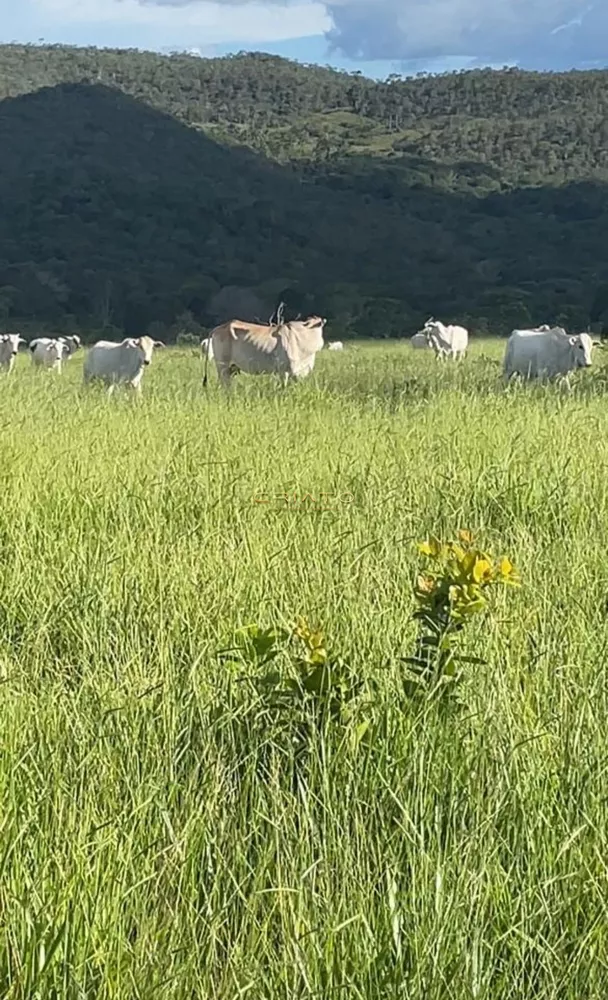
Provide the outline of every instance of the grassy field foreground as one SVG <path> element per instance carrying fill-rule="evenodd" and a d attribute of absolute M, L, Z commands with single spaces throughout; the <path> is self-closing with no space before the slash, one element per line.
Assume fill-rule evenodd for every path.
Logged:
<path fill-rule="evenodd" d="M 498 363 L 503 345 L 477 344 L 462 366 L 440 367 L 430 356 L 402 345 L 355 347 L 321 357 L 311 380 L 282 392 L 270 380 L 238 378 L 231 401 L 222 398 L 214 375 L 204 395 L 199 358 L 187 350 L 158 353 L 145 377 L 142 403 L 80 390 L 81 354 L 59 379 L 31 372 L 27 357 L 0 387 L 0 579 L 1 997 L 29 1000 L 143 1000 L 343 998 L 605 1000 L 608 990 L 608 764 L 606 755 L 608 547 L 608 381 L 600 367 L 576 377 L 573 392 L 543 386 L 501 387 Z M 460 712 L 413 708 L 403 691 L 403 657 L 412 654 L 416 633 L 412 585 L 420 562 L 415 543 L 433 532 L 447 538 L 468 527 L 494 552 L 512 557 L 522 575 L 522 589 L 497 592 L 492 611 L 470 626 L 462 650 L 487 662 L 467 667 Z M 321 626 L 364 684 L 369 728 L 364 740 L 330 726 L 313 732 L 304 763 L 293 761 L 298 734 L 239 671 L 218 656 L 248 622 L 289 628 L 299 614 Z M 313 510 L 321 492 L 332 494 L 330 511 Z M 288 491 L 299 499 L 289 507 L 272 498 Z"/>

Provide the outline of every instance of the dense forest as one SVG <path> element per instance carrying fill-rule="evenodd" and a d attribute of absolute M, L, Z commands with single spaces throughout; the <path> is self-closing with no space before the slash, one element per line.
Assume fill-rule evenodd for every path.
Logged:
<path fill-rule="evenodd" d="M 229 316 L 266 320 L 281 298 L 294 313 L 318 312 L 330 319 L 332 336 L 409 336 L 429 314 L 466 324 L 475 332 L 507 333 L 515 324 L 557 322 L 573 330 L 608 321 L 608 70 L 551 74 L 487 70 L 375 82 L 362 77 L 255 53 L 217 59 L 128 51 L 0 45 L 0 325 L 58 330 L 156 332 L 170 339 L 184 332 L 196 333 Z"/>

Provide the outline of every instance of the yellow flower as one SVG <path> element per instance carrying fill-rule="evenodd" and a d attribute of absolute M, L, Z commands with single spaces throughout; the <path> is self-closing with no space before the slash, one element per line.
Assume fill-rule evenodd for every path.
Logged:
<path fill-rule="evenodd" d="M 429 557 L 436 558 L 442 554 L 444 550 L 444 547 L 440 541 L 432 535 L 427 541 L 420 543 L 418 547 L 420 554 Z"/>
<path fill-rule="evenodd" d="M 491 582 L 493 574 L 492 567 L 489 561 L 483 557 L 476 557 L 473 567 L 473 578 L 476 583 L 483 584 Z"/>
<path fill-rule="evenodd" d="M 466 579 L 472 577 L 477 558 L 477 554 L 474 552 L 470 552 L 466 554 L 461 562 L 461 576 Z"/>
<path fill-rule="evenodd" d="M 503 557 L 498 564 L 498 572 L 503 582 L 518 586 L 520 582 L 518 574 L 514 566 L 508 558 Z"/>

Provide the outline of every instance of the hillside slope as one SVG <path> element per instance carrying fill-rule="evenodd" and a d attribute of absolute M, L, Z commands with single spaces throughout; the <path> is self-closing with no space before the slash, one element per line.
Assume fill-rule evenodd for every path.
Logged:
<path fill-rule="evenodd" d="M 603 235 L 608 221 L 608 72 L 553 75 L 487 71 L 384 83 L 258 54 L 213 60 L 135 52 L 56 47 L 0 46 L 0 201 L 0 320 L 11 325 L 20 318 L 56 327 L 109 325 L 137 333 L 155 321 L 174 331 L 187 322 L 209 324 L 220 316 L 218 293 L 227 286 L 255 291 L 256 313 L 271 309 L 280 293 L 290 289 L 297 306 L 325 313 L 339 332 L 371 336 L 404 335 L 431 312 L 504 333 L 513 323 L 557 320 L 576 327 L 601 318 L 606 307 L 607 257 Z"/>

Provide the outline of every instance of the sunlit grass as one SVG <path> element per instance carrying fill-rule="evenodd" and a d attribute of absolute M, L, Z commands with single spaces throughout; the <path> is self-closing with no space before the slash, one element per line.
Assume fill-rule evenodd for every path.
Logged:
<path fill-rule="evenodd" d="M 223 398 L 213 374 L 204 392 L 200 359 L 195 351 L 159 352 L 145 376 L 142 402 L 81 389 L 82 354 L 71 360 L 61 378 L 31 371 L 26 357 L 0 386 L 0 665 L 3 943 L 0 996 L 33 999 L 352 998 L 605 1000 L 608 984 L 608 936 L 605 914 L 608 820 L 604 729 L 607 712 L 608 393 L 602 371 L 580 373 L 570 393 L 553 386 L 502 386 L 499 344 L 480 343 L 462 365 L 443 365 L 405 345 L 347 345 L 343 354 L 323 354 L 310 380 L 282 391 L 272 379 L 236 378 L 231 400 Z M 468 669 L 462 686 L 467 710 L 450 719 L 412 709 L 402 697 L 402 657 L 413 653 L 417 542 L 432 535 L 451 539 L 461 527 L 474 530 L 482 545 L 513 558 L 524 584 L 471 626 L 465 651 L 488 662 Z M 243 624 L 289 628 L 300 614 L 319 624 L 373 692 L 373 727 L 366 740 L 356 744 L 321 733 L 300 773 L 258 696 L 217 658 Z M 329 510 L 317 511 L 320 493 L 331 494 Z"/>

